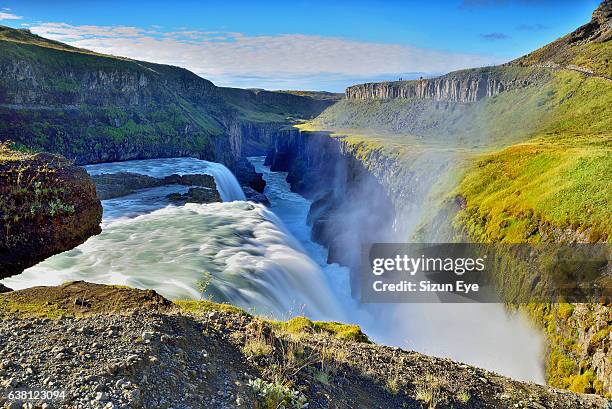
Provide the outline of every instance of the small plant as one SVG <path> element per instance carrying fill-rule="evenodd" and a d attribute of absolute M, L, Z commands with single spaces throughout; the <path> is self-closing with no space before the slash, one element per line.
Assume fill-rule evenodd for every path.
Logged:
<path fill-rule="evenodd" d="M 445 401 L 441 388 L 442 384 L 441 380 L 437 378 L 430 374 L 428 374 L 422 382 L 417 387 L 415 398 L 422 403 L 423 406 L 428 409 L 435 409 L 439 407 L 438 405 Z"/>
<path fill-rule="evenodd" d="M 207 294 L 208 287 L 209 287 L 213 280 L 212 274 L 208 271 L 204 271 L 202 277 L 197 282 L 198 289 L 205 299 L 212 299 L 212 296 L 209 294 Z"/>
<path fill-rule="evenodd" d="M 404 363 L 404 359 L 400 357 L 400 361 L 395 366 L 393 372 L 386 381 L 387 388 L 391 393 L 395 395 L 399 393 L 401 384 L 402 383 L 400 373 L 400 368 L 402 368 Z"/>
<path fill-rule="evenodd" d="M 258 378 L 254 380 L 250 380 L 248 384 L 258 396 L 260 405 L 262 409 L 303 409 L 307 407 L 308 403 L 306 397 L 286 384 L 280 381 L 270 382 Z"/>
<path fill-rule="evenodd" d="M 312 371 L 313 377 L 315 380 L 326 385 L 330 384 L 330 375 L 326 372 L 320 370 L 314 369 Z"/>
<path fill-rule="evenodd" d="M 271 341 L 267 339 L 264 333 L 264 328 L 263 324 L 259 323 L 256 330 L 254 335 L 249 336 L 246 341 L 244 346 L 242 348 L 242 352 L 248 357 L 258 357 L 269 356 L 274 352 L 274 348 Z"/>
<path fill-rule="evenodd" d="M 242 349 L 243 353 L 248 357 L 259 357 L 266 356 L 270 355 L 273 351 L 273 347 L 263 338 L 252 338 L 248 339 Z"/>
<path fill-rule="evenodd" d="M 467 391 L 463 390 L 457 394 L 457 398 L 461 403 L 466 404 L 470 401 L 471 397 L 471 396 Z"/>
<path fill-rule="evenodd" d="M 59 199 L 55 199 L 49 203 L 49 212 L 51 216 L 55 216 L 57 214 L 62 214 L 60 213 L 69 214 L 74 213 L 75 210 L 74 205 L 64 203 Z"/>

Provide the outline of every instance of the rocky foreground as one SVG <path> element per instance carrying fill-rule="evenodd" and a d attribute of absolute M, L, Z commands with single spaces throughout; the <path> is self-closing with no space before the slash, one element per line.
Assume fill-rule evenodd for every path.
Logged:
<path fill-rule="evenodd" d="M 478 368 L 409 351 L 372 344 L 356 326 L 308 321 L 304 318 L 295 318 L 287 322 L 271 322 L 252 316 L 235 307 L 203 301 L 168 301 L 153 291 L 136 290 L 123 287 L 74 282 L 57 287 L 40 287 L 0 294 L 0 405 L 10 408 L 29 407 L 115 408 L 305 408 L 397 408 L 607 408 L 610 404 L 601 397 L 578 394 L 529 383 L 518 382 Z M 25 389 L 65 391 L 64 399 L 19 401 L 8 398 L 10 392 Z"/>

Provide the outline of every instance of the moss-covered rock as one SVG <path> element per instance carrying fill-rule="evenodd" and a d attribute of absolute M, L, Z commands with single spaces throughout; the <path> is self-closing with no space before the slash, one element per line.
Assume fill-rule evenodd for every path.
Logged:
<path fill-rule="evenodd" d="M 93 235 L 100 233 L 102 210 L 100 202 L 97 198 L 94 184 L 85 170 L 74 165 L 62 157 L 48 154 L 33 154 L 17 152 L 10 149 L 8 144 L 0 144 L 0 278 L 14 275 L 54 254 L 68 250 L 80 244 Z"/>

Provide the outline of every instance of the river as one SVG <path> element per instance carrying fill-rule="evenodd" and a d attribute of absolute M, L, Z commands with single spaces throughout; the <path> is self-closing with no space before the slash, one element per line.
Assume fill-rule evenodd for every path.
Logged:
<path fill-rule="evenodd" d="M 238 305 L 254 313 L 280 319 L 301 315 L 316 319 L 357 323 L 375 341 L 477 365 L 522 380 L 544 382 L 541 365 L 542 343 L 537 333 L 522 316 L 508 313 L 502 304 L 360 304 L 350 296 L 349 272 L 346 267 L 327 263 L 327 250 L 311 240 L 311 230 L 306 221 L 310 201 L 291 191 L 284 172 L 271 172 L 261 157 L 250 158 L 257 171 L 263 173 L 270 207 L 244 201 L 244 194 L 234 176 L 222 165 L 190 158 L 144 160 L 92 165 L 86 168 L 91 174 L 127 171 L 162 177 L 171 174 L 205 173 L 213 175 L 224 203 L 173 205 L 164 197 L 171 192 L 185 192 L 185 186 L 167 186 L 140 191 L 124 197 L 102 201 L 104 212 L 101 234 L 93 237 L 73 250 L 53 256 L 19 275 L 1 281 L 8 287 L 18 289 L 39 285 L 57 285 L 70 280 L 84 280 L 98 283 L 127 285 L 139 288 L 151 288 L 172 299 L 199 299 L 205 297 Z"/>

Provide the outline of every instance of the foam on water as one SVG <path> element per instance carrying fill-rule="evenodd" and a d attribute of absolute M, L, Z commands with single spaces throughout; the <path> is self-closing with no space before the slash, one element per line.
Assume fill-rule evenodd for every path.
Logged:
<path fill-rule="evenodd" d="M 202 297 L 200 280 L 211 278 L 205 292 L 218 301 L 227 301 L 258 313 L 281 318 L 304 314 L 312 318 L 358 323 L 376 341 L 475 364 L 523 380 L 543 381 L 543 372 L 540 366 L 541 346 L 537 333 L 519 315 L 507 313 L 501 304 L 444 304 L 362 305 L 350 297 L 349 272 L 347 268 L 326 262 L 327 250 L 311 240 L 311 230 L 305 221 L 311 202 L 291 191 L 285 179 L 286 173 L 276 173 L 263 166 L 263 158 L 251 158 L 258 172 L 263 172 L 267 183 L 265 192 L 271 203 L 271 209 L 242 201 L 207 204 L 170 205 L 165 197 L 168 193 L 187 190 L 185 186 L 169 186 L 144 190 L 125 197 L 103 201 L 104 213 L 103 232 L 72 250 L 52 257 L 18 275 L 1 281 L 7 286 L 16 289 L 39 285 L 56 285 L 71 280 L 85 280 L 99 283 L 128 285 L 139 288 L 151 288 L 172 299 L 198 299 Z M 160 177 L 175 173 L 212 173 L 227 197 L 238 197 L 238 183 L 228 170 L 192 158 L 178 158 L 124 162 L 88 166 L 89 173 L 135 172 Z"/>
<path fill-rule="evenodd" d="M 318 266 L 304 253 L 298 242 L 276 224 L 275 216 L 260 205 L 244 202 L 205 204 L 188 204 L 184 206 L 170 206 L 132 218 L 121 218 L 107 223 L 102 233 L 73 250 L 52 257 L 19 275 L 2 281 L 15 290 L 36 285 L 56 285 L 69 280 L 85 280 L 98 283 L 127 285 L 139 288 L 152 288 L 171 299 L 202 299 L 199 282 L 210 274 L 211 281 L 205 292 L 218 301 L 227 301 L 263 314 L 280 317 L 304 313 L 319 319 L 341 318 L 342 310 L 335 304 Z"/>

